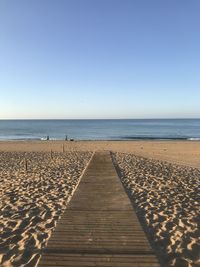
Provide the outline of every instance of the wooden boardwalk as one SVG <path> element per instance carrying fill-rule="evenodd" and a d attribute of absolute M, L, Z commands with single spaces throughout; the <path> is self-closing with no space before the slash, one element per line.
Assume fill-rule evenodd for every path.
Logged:
<path fill-rule="evenodd" d="M 81 266 L 118 267 L 135 267 L 156 267 L 160 266 L 156 257 L 150 246 L 148 241 L 138 221 L 137 217 L 120 181 L 112 162 L 109 152 L 96 152 L 82 178 L 80 183 L 67 208 L 51 237 L 46 248 L 44 249 L 39 266 L 55 266 L 59 267 L 64 266 Z"/>

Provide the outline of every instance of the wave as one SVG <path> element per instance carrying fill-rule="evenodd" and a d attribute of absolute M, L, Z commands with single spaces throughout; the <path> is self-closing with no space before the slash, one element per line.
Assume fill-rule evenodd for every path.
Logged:
<path fill-rule="evenodd" d="M 0 141 L 39 141 L 42 139 L 40 138 L 0 138 Z"/>
<path fill-rule="evenodd" d="M 78 141 L 121 141 L 125 140 L 129 141 L 133 140 L 137 141 L 138 140 L 146 140 L 168 141 L 172 140 L 171 141 L 181 140 L 184 141 L 200 141 L 200 137 L 187 137 L 181 136 L 183 137 L 171 136 L 172 137 L 168 136 L 112 136 L 110 137 L 106 136 L 108 137 L 90 138 L 74 138 Z M 0 136 L 0 141 L 63 141 L 66 139 L 59 138 L 55 138 L 49 137 L 49 139 L 46 137 L 29 137 L 13 138 L 5 137 L 1 138 Z"/>
<path fill-rule="evenodd" d="M 161 137 L 151 136 L 123 136 L 119 138 L 122 140 L 164 140 L 162 141 L 167 140 L 181 140 L 185 141 L 183 140 L 194 141 L 200 141 L 200 138 L 196 137 L 167 137 L 159 136 Z"/>

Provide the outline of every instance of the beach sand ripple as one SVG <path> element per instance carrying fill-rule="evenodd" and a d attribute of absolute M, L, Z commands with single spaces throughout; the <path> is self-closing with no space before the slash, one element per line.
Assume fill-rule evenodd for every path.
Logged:
<path fill-rule="evenodd" d="M 41 249 L 46 246 L 48 240 L 55 226 L 57 221 L 65 209 L 67 204 L 70 199 L 82 173 L 88 162 L 92 154 L 91 152 L 67 152 L 63 153 L 55 152 L 54 153 L 32 152 L 27 153 L 23 152 L 0 152 L 0 247 L 0 266 L 4 267 L 13 266 L 36 266 L 40 257 Z"/>
<path fill-rule="evenodd" d="M 118 153 L 114 153 L 114 161 L 117 167 L 123 183 L 128 192 L 140 219 L 144 226 L 147 232 L 152 245 L 159 253 L 161 261 L 168 266 L 186 267 L 195 267 L 200 266 L 200 170 L 195 168 L 185 167 L 151 159 L 135 156 L 131 154 Z"/>

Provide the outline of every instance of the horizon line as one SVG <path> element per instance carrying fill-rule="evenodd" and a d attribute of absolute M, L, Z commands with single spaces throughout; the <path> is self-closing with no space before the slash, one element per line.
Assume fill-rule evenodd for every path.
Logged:
<path fill-rule="evenodd" d="M 165 120 L 169 120 L 188 119 L 188 120 L 193 119 L 200 119 L 200 117 L 156 117 L 154 118 L 0 118 L 0 121 L 11 120 L 159 120 L 161 119 Z"/>

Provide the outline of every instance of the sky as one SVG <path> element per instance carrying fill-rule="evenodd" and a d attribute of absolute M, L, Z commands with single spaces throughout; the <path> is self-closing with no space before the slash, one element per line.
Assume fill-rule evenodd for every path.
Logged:
<path fill-rule="evenodd" d="M 200 0 L 194 0 L 103 0 L 0 0 L 0 119 L 84 119 L 125 118 L 200 118 Z"/>

